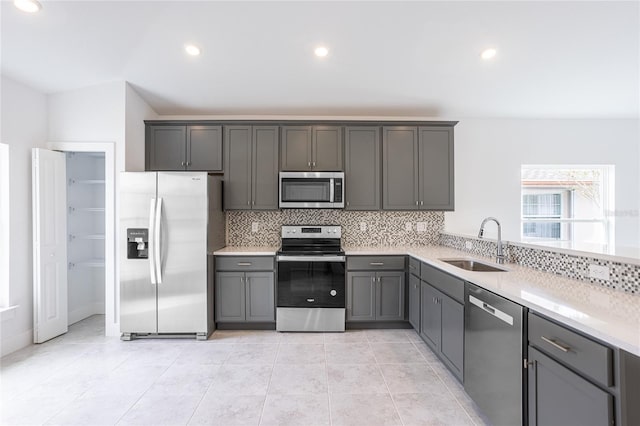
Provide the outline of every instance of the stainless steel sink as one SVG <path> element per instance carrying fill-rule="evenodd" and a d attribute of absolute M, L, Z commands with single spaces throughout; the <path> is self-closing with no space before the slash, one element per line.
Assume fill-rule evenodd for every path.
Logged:
<path fill-rule="evenodd" d="M 438 259 L 451 265 L 465 270 L 477 272 L 507 272 L 507 270 L 502 268 L 475 260 L 471 259 L 463 258 L 454 258 L 450 259 Z"/>

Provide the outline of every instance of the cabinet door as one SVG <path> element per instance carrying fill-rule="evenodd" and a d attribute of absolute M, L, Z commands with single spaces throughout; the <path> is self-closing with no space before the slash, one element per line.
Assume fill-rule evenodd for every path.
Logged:
<path fill-rule="evenodd" d="M 217 272 L 215 282 L 215 295 L 216 321 L 220 322 L 229 321 L 236 322 L 241 321 L 245 321 L 245 297 L 244 272 Z"/>
<path fill-rule="evenodd" d="M 312 133 L 312 171 L 343 171 L 343 150 L 342 127 L 336 126 L 314 126 Z"/>
<path fill-rule="evenodd" d="M 419 194 L 420 208 L 435 210 L 454 210 L 454 164 L 453 141 L 453 128 L 419 127 Z"/>
<path fill-rule="evenodd" d="M 223 169 L 223 161 L 222 130 L 222 126 L 187 126 L 187 170 L 194 171 L 200 171 L 221 172 Z"/>
<path fill-rule="evenodd" d="M 224 187 L 224 206 L 225 210 L 239 210 L 251 208 L 251 142 L 252 134 L 250 126 L 230 126 L 225 128 L 225 164 Z"/>
<path fill-rule="evenodd" d="M 530 346 L 529 351 L 529 361 L 533 363 L 528 369 L 529 426 L 551 426 L 560 425 L 569 426 L 573 425 L 588 426 L 592 425 L 609 426 L 613 424 L 613 397 L 550 358 Z"/>
<path fill-rule="evenodd" d="M 462 382 L 463 370 L 464 348 L 464 306 L 446 295 L 442 294 L 440 297 L 441 313 L 441 352 L 445 361 Z"/>
<path fill-rule="evenodd" d="M 405 288 L 404 281 L 405 272 L 377 272 L 376 289 L 376 320 L 404 320 L 404 313 L 405 299 L 404 294 Z"/>
<path fill-rule="evenodd" d="M 148 160 L 146 170 L 157 171 L 173 171 L 184 170 L 186 166 L 186 126 L 162 126 L 148 125 L 146 139 L 147 158 Z"/>
<path fill-rule="evenodd" d="M 418 178 L 418 154 L 417 127 L 383 127 L 383 187 L 382 202 L 384 210 L 414 210 L 419 209 Z"/>
<path fill-rule="evenodd" d="M 274 275 L 272 272 L 248 272 L 245 274 L 246 296 L 246 321 L 275 321 L 275 304 Z"/>
<path fill-rule="evenodd" d="M 441 334 L 441 306 L 438 302 L 438 298 L 442 296 L 440 292 L 427 283 L 422 280 L 421 285 L 421 335 L 426 343 L 436 352 L 440 350 Z"/>
<path fill-rule="evenodd" d="M 346 319 L 351 320 L 366 321 L 375 320 L 375 272 L 349 272 L 347 275 L 347 306 Z"/>
<path fill-rule="evenodd" d="M 281 137 L 281 170 L 286 171 L 310 171 L 312 158 L 311 147 L 312 134 L 310 126 L 283 126 Z"/>
<path fill-rule="evenodd" d="M 416 276 L 410 273 L 409 284 L 409 321 L 415 330 L 419 332 L 420 330 L 420 279 Z"/>
<path fill-rule="evenodd" d="M 276 126 L 253 126 L 252 163 L 252 209 L 257 210 L 278 210 L 278 134 L 279 128 Z"/>
<path fill-rule="evenodd" d="M 346 127 L 345 132 L 345 210 L 380 210 L 380 182 L 380 131 L 378 127 Z"/>

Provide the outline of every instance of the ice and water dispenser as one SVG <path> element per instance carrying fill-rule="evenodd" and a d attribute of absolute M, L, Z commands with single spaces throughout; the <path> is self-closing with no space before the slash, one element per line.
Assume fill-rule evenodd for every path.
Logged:
<path fill-rule="evenodd" d="M 149 232 L 148 228 L 127 228 L 127 259 L 148 259 L 148 245 L 149 237 L 148 239 Z"/>

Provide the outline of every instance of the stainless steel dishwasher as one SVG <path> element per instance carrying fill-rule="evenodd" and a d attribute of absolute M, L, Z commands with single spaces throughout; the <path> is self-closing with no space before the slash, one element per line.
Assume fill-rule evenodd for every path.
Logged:
<path fill-rule="evenodd" d="M 464 363 L 464 389 L 494 426 L 510 426 L 526 424 L 525 420 L 526 372 L 525 368 L 526 348 L 526 308 L 472 284 L 466 282 L 465 291 L 465 340 Z"/>

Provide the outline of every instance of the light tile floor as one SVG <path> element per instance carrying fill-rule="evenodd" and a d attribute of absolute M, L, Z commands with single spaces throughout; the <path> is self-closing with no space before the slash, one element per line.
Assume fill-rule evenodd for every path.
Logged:
<path fill-rule="evenodd" d="M 192 424 L 225 425 L 485 425 L 486 421 L 458 383 L 413 330 L 364 330 L 333 334 L 278 333 L 273 331 L 216 331 L 207 342 L 183 339 L 144 339 L 127 342 L 103 336 L 103 316 L 94 316 L 70 327 L 68 333 L 46 343 L 29 347 L 0 359 L 0 423 L 10 425 L 26 424 L 79 425 L 177 425 Z"/>

